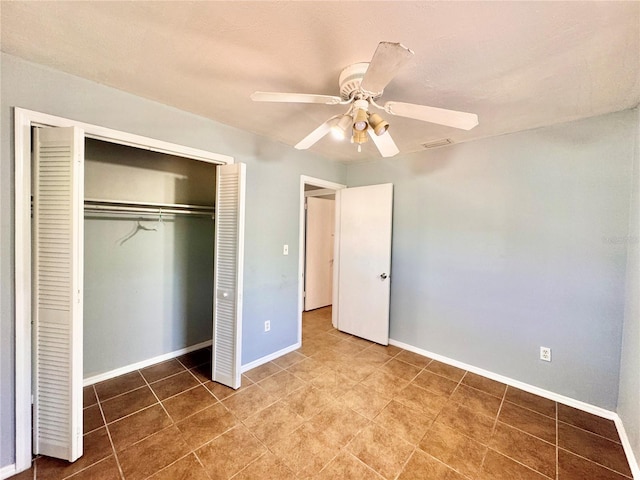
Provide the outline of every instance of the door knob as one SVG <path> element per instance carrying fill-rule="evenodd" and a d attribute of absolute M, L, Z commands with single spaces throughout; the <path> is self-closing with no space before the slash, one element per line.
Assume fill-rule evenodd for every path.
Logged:
<path fill-rule="evenodd" d="M 382 273 L 380 276 L 381 279 L 386 280 L 384 279 L 388 278 L 387 274 L 386 273 Z"/>

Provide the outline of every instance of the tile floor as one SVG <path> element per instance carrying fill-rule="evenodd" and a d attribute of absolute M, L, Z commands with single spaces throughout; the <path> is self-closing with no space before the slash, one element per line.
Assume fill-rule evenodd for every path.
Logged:
<path fill-rule="evenodd" d="M 245 373 L 238 392 L 208 381 L 210 351 L 203 350 L 85 388 L 85 455 L 73 464 L 44 457 L 37 458 L 32 469 L 12 479 L 132 480 L 315 479 L 553 480 L 620 480 L 632 478 L 614 423 L 396 347 L 383 347 L 332 329 L 328 307 L 304 315 L 303 348 Z"/>

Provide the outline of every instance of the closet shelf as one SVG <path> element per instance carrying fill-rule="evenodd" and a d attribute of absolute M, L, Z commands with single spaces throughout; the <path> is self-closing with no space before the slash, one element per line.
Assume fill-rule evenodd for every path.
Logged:
<path fill-rule="evenodd" d="M 214 206 L 183 204 L 176 204 L 144 202 L 122 201 L 94 199 L 85 199 L 84 204 L 84 208 L 85 212 L 102 212 L 140 214 L 160 215 L 164 214 L 173 215 L 192 215 L 213 217 L 215 210 Z"/>

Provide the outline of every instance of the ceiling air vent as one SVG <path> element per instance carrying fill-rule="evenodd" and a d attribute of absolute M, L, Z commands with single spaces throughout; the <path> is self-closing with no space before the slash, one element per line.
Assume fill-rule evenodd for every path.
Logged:
<path fill-rule="evenodd" d="M 446 138 L 445 139 L 441 139 L 429 142 L 423 143 L 422 145 L 425 149 L 429 149 L 436 148 L 452 144 L 454 142 L 450 139 Z"/>

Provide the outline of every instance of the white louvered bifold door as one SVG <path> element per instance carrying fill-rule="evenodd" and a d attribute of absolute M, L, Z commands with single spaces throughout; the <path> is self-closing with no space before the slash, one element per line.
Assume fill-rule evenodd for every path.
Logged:
<path fill-rule="evenodd" d="M 84 132 L 76 128 L 37 128 L 35 135 L 32 191 L 33 195 L 33 345 L 34 361 L 33 392 L 34 398 L 33 423 L 34 453 L 74 461 L 82 455 L 82 399 L 82 340 L 83 218 L 83 188 Z"/>
<path fill-rule="evenodd" d="M 217 166 L 215 218 L 214 285 L 214 318 L 212 364 L 212 380 L 236 389 L 241 385 L 242 281 L 243 271 L 244 224 L 245 164 L 236 164 Z"/>

